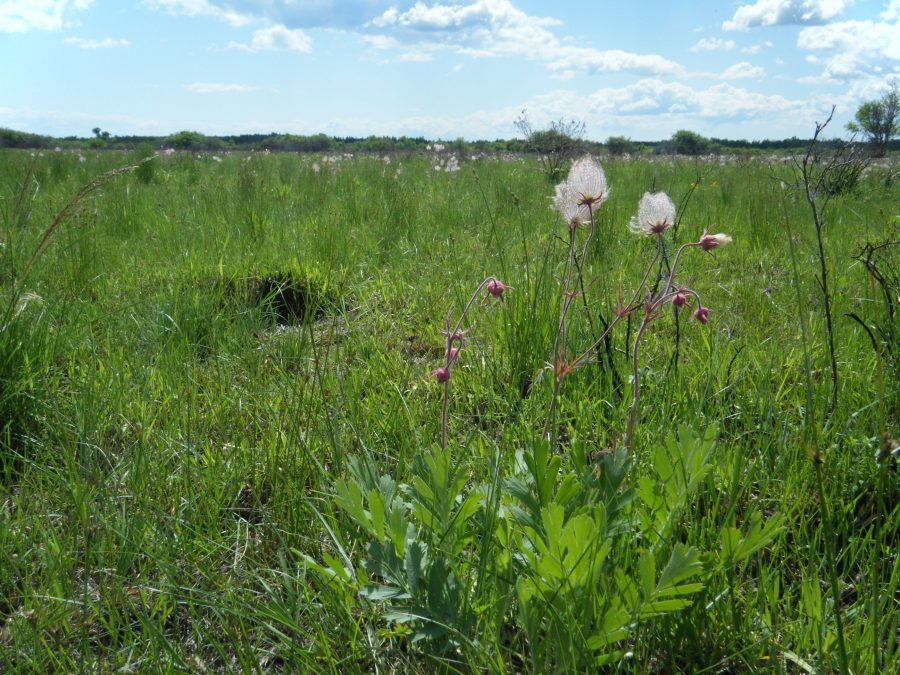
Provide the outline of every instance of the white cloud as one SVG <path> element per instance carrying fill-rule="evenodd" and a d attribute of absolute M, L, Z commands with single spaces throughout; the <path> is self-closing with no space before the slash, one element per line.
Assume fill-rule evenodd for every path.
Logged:
<path fill-rule="evenodd" d="M 312 51 L 312 42 L 308 35 L 299 29 L 289 29 L 282 25 L 276 25 L 268 28 L 256 30 L 253 34 L 249 45 L 244 43 L 230 42 L 228 46 L 231 49 L 239 49 L 253 53 L 261 51 L 291 51 L 301 53 L 308 53 Z"/>
<path fill-rule="evenodd" d="M 723 29 L 744 31 L 753 27 L 783 25 L 806 25 L 823 23 L 836 17 L 852 4 L 854 0 L 757 0 L 754 4 L 740 5 L 731 19 L 723 23 Z"/>
<path fill-rule="evenodd" d="M 765 49 L 773 48 L 773 44 L 770 40 L 760 44 L 751 45 L 747 47 L 742 48 L 740 51 L 745 54 L 752 55 L 758 54 Z"/>
<path fill-rule="evenodd" d="M 900 21 L 900 0 L 891 0 L 885 7 L 884 11 L 880 14 L 880 18 L 886 21 Z"/>
<path fill-rule="evenodd" d="M 720 79 L 729 80 L 761 77 L 765 75 L 765 70 L 761 67 L 753 65 L 747 62 L 739 62 L 729 67 L 720 75 Z"/>
<path fill-rule="evenodd" d="M 413 50 L 402 54 L 398 59 L 403 62 L 429 62 L 433 60 L 433 58 L 430 54 L 417 50 Z"/>
<path fill-rule="evenodd" d="M 236 27 L 244 26 L 259 20 L 252 14 L 239 12 L 227 7 L 223 7 L 206 0 L 145 0 L 145 4 L 152 9 L 162 9 L 172 15 L 197 16 L 208 16 L 223 20 Z"/>
<path fill-rule="evenodd" d="M 130 42 L 124 39 L 118 40 L 108 37 L 102 40 L 85 39 L 77 37 L 64 38 L 65 43 L 77 46 L 83 49 L 94 49 L 105 48 L 126 47 L 130 46 Z"/>
<path fill-rule="evenodd" d="M 541 111 L 534 119 L 537 124 L 571 114 L 572 109 L 583 110 L 588 118 L 613 119 L 621 115 L 654 116 L 674 112 L 710 120 L 813 113 L 822 106 L 808 99 L 794 100 L 778 95 L 762 94 L 722 82 L 704 89 L 694 89 L 686 84 L 653 78 L 645 78 L 633 84 L 618 88 L 602 88 L 587 96 L 574 92 L 555 92 L 536 98 L 526 106 L 530 113 Z"/>
<path fill-rule="evenodd" d="M 703 38 L 691 47 L 689 51 L 696 53 L 708 51 L 727 50 L 732 50 L 737 44 L 732 40 L 723 40 L 719 38 Z"/>
<path fill-rule="evenodd" d="M 375 49 L 386 49 L 397 48 L 401 45 L 395 38 L 384 35 L 368 35 L 363 37 L 364 42 L 371 47 Z"/>
<path fill-rule="evenodd" d="M 182 88 L 190 92 L 203 94 L 214 93 L 245 93 L 255 91 L 256 87 L 241 84 L 227 83 L 193 83 L 182 85 Z"/>
<path fill-rule="evenodd" d="M 822 26 L 804 28 L 799 34 L 797 42 L 798 48 L 806 50 L 820 50 L 828 52 L 821 60 L 825 65 L 823 77 L 840 79 L 856 77 L 885 70 L 896 70 L 900 61 L 900 20 L 895 20 L 891 23 L 866 20 L 838 22 Z"/>
<path fill-rule="evenodd" d="M 602 72 L 639 71 L 657 74 L 681 74 L 684 70 L 679 64 L 656 54 L 639 54 L 617 50 L 602 51 L 591 47 L 579 47 L 561 41 L 549 28 L 560 24 L 556 19 L 528 15 L 513 6 L 509 0 L 477 0 L 468 4 L 427 4 L 417 2 L 405 12 L 393 7 L 371 21 L 371 27 L 392 32 L 396 39 L 421 51 L 445 49 L 476 58 L 513 56 L 543 62 L 560 77 L 567 77 L 577 72 Z"/>
<path fill-rule="evenodd" d="M 92 0 L 0 0 L 0 32 L 26 32 L 30 30 L 58 30 L 62 28 L 65 15 L 73 11 L 85 10 L 92 4 Z"/>
<path fill-rule="evenodd" d="M 154 9 L 161 9 L 175 15 L 216 17 L 237 26 L 258 23 L 282 24 L 292 28 L 325 26 L 343 29 L 357 28 L 391 7 L 397 7 L 403 12 L 414 4 L 409 0 L 197 0 L 143 0 L 144 4 Z"/>

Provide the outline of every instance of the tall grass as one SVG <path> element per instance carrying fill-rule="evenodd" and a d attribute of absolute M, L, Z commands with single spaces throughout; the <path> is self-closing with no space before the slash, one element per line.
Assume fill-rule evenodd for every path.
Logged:
<path fill-rule="evenodd" d="M 625 227 L 645 190 L 665 190 L 680 204 L 679 241 L 694 241 L 707 226 L 733 234 L 735 244 L 720 255 L 685 258 L 682 270 L 715 311 L 708 327 L 682 321 L 677 370 L 671 367 L 675 326 L 663 320 L 641 355 L 642 404 L 630 461 L 619 452 L 630 401 L 602 363 L 583 368 L 568 377 L 557 405 L 558 453 L 539 439 L 554 381 L 549 369 L 566 261 L 566 229 L 549 208 L 551 194 L 537 164 L 519 159 L 463 161 L 458 172 L 435 171 L 431 159 L 415 157 L 333 159 L 284 155 L 159 157 L 152 172 L 118 177 L 100 187 L 54 232 L 22 284 L 16 281 L 58 213 L 94 177 L 132 160 L 122 155 L 49 153 L 33 158 L 9 151 L 0 164 L 3 302 L 21 293 L 0 334 L 3 480 L 0 495 L 0 668 L 19 672 L 80 669 L 297 671 L 444 670 L 534 671 L 603 668 L 630 670 L 825 672 L 839 669 L 838 615 L 850 671 L 882 673 L 898 660 L 898 489 L 895 460 L 875 461 L 882 433 L 898 436 L 900 387 L 861 324 L 843 315 L 875 310 L 868 271 L 851 256 L 891 230 L 898 193 L 872 169 L 858 194 L 834 197 L 823 237 L 831 268 L 835 348 L 841 368 L 839 405 L 822 426 L 831 391 L 816 268 L 817 245 L 803 201 L 784 197 L 776 176 L 788 170 L 755 163 L 605 161 L 611 191 L 583 270 L 589 303 L 572 303 L 568 332 L 573 343 L 591 344 L 599 312 L 611 317 L 617 288 L 636 288 L 649 254 Z M 442 331 L 449 307 L 462 308 L 475 285 L 492 273 L 514 288 L 504 306 L 472 314 L 449 400 L 447 450 L 440 450 L 442 390 L 429 375 L 445 358 Z M 610 350 L 619 373 L 628 374 L 635 327 L 614 337 Z M 301 310 L 279 316 L 286 282 L 309 290 Z M 820 483 L 807 452 L 814 419 L 823 469 Z M 685 575 L 666 589 L 664 571 L 672 564 Z"/>

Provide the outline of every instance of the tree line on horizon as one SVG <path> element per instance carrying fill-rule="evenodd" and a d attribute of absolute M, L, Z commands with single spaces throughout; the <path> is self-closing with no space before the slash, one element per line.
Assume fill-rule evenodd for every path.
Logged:
<path fill-rule="evenodd" d="M 325 134 L 303 135 L 273 133 L 265 134 L 207 135 L 194 131 L 181 131 L 167 136 L 133 135 L 116 136 L 96 128 L 93 137 L 66 136 L 58 137 L 31 133 L 0 127 L 0 149 L 92 149 L 131 150 L 146 143 L 157 149 L 169 148 L 185 151 L 252 151 L 328 153 L 333 152 L 409 153 L 429 151 L 438 143 L 447 151 L 459 154 L 498 153 L 545 154 L 552 151 L 561 143 L 572 145 L 579 152 L 613 154 L 674 154 L 691 155 L 792 150 L 804 148 L 810 141 L 794 136 L 783 139 L 748 140 L 706 137 L 689 130 L 677 130 L 670 139 L 655 141 L 636 141 L 624 136 L 611 136 L 604 142 L 568 137 L 551 129 L 533 132 L 530 137 L 488 140 L 431 140 L 424 137 L 392 136 L 329 136 Z M 892 151 L 900 150 L 900 139 L 887 142 L 886 149 Z M 840 139 L 822 141 L 824 145 L 843 143 Z"/>

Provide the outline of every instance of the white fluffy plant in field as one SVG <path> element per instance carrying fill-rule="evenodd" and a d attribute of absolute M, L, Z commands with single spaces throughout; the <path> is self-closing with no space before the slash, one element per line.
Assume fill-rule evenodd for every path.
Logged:
<path fill-rule="evenodd" d="M 676 284 L 676 272 L 683 253 L 687 248 L 698 247 L 708 252 L 731 242 L 731 237 L 721 233 L 712 235 L 704 231 L 699 240 L 681 245 L 669 266 L 665 235 L 675 227 L 677 213 L 676 205 L 665 192 L 645 193 L 639 203 L 637 213 L 627 225 L 633 234 L 656 239 L 655 251 L 637 288 L 626 304 L 620 298 L 613 319 L 608 323 L 603 319 L 604 330 L 591 346 L 573 358 L 567 356 L 567 316 L 573 301 L 583 287 L 582 276 L 586 268 L 588 247 L 596 232 L 596 213 L 610 193 L 604 172 L 598 163 L 589 156 L 574 162 L 566 181 L 556 186 L 553 205 L 569 228 L 569 250 L 559 324 L 553 351 L 555 383 L 544 428 L 544 436 L 549 439 L 554 426 L 557 401 L 562 380 L 570 373 L 596 358 L 597 351 L 619 321 L 637 312 L 641 316 L 632 351 L 633 380 L 633 395 L 624 442 L 625 448 L 630 451 L 636 423 L 640 391 L 639 353 L 642 339 L 649 325 L 660 317 L 662 308 L 670 304 L 677 310 L 696 304 L 691 314 L 701 325 L 709 322 L 709 309 L 702 305 L 699 294 L 688 286 Z M 576 255 L 577 229 L 588 224 L 590 229 L 580 256 Z M 650 282 L 655 269 L 657 278 Z"/>
<path fill-rule="evenodd" d="M 653 193 L 645 192 L 638 206 L 638 214 L 632 218 L 629 224 L 629 228 L 633 233 L 649 236 L 662 234 L 674 225 L 676 216 L 676 208 L 670 197 L 664 192 Z"/>

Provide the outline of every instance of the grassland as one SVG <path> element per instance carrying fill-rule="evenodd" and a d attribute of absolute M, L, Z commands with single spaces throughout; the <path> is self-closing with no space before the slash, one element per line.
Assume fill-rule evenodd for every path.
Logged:
<path fill-rule="evenodd" d="M 119 153 L 7 153 L 0 156 L 0 300 L 5 311 L 0 338 L 0 461 L 0 669 L 11 672 L 140 671 L 586 671 L 597 667 L 626 672 L 888 672 L 898 660 L 898 479 L 896 459 L 876 456 L 884 433 L 900 436 L 900 388 L 896 301 L 854 256 L 864 244 L 898 239 L 898 189 L 878 167 L 867 172 L 856 190 L 834 197 L 826 212 L 825 244 L 834 308 L 840 398 L 833 412 L 815 233 L 789 166 L 777 161 L 611 160 L 603 163 L 611 187 L 584 270 L 584 295 L 574 305 L 568 339 L 584 347 L 641 278 L 654 246 L 626 228 L 645 190 L 665 190 L 683 207 L 677 237 L 694 241 L 706 227 L 732 235 L 735 243 L 710 255 L 690 250 L 680 271 L 712 309 L 708 326 L 663 311 L 641 346 L 642 405 L 631 456 L 619 450 L 629 409 L 633 323 L 612 337 L 613 369 L 601 360 L 564 379 L 552 441 L 540 440 L 553 384 L 551 361 L 566 263 L 566 228 L 549 207 L 553 189 L 533 159 L 462 158 L 458 172 L 434 170 L 439 158 L 175 154 L 103 184 L 54 230 L 32 267 L 28 263 L 51 222 L 84 183 L 135 158 Z M 430 374 L 443 360 L 445 320 L 489 274 L 515 289 L 475 307 L 450 392 L 448 446 L 439 450 L 442 389 Z M 876 253 L 886 274 L 896 274 L 897 245 Z"/>

